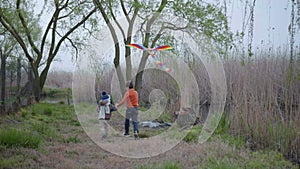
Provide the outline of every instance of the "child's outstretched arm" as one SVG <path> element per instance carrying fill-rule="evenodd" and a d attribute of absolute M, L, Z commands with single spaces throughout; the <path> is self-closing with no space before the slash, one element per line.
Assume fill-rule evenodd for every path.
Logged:
<path fill-rule="evenodd" d="M 116 107 L 119 107 L 123 105 L 126 101 L 128 96 L 128 92 L 127 91 L 121 101 L 117 104 L 116 103 Z"/>

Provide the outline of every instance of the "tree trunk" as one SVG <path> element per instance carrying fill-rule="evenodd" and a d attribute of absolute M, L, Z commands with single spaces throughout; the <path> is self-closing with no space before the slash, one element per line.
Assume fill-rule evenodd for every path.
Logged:
<path fill-rule="evenodd" d="M 130 48 L 126 47 L 125 48 L 125 52 L 126 68 L 126 80 L 128 81 L 132 79 L 132 69 L 131 56 L 131 52 Z M 129 26 L 127 34 L 127 38 L 125 42 L 125 45 L 130 44 L 132 39 L 133 25 L 134 27 L 135 17 L 136 19 L 138 9 L 136 9 L 131 20 L 129 22 Z"/>
<path fill-rule="evenodd" d="M 1 55 L 1 113 L 4 114 L 5 114 L 5 96 L 6 88 L 5 84 L 6 78 L 6 60 L 7 56 L 8 55 L 5 54 Z"/>
<path fill-rule="evenodd" d="M 150 34 L 151 27 L 154 22 L 158 17 L 160 12 L 163 10 L 166 5 L 168 1 L 166 0 L 162 0 L 160 5 L 158 9 L 154 15 L 147 21 L 146 28 L 145 40 L 144 41 L 143 46 L 147 48 L 148 46 L 149 48 Z M 140 64 L 139 63 L 138 73 L 136 77 L 135 84 L 135 89 L 136 89 L 138 93 L 140 93 L 142 86 L 142 81 L 143 73 L 146 63 L 146 62 L 148 58 L 148 52 L 144 51 L 143 54 Z M 151 47 L 153 47 L 152 45 L 156 45 L 154 44 L 151 45 Z"/>
<path fill-rule="evenodd" d="M 125 80 L 121 69 L 119 64 L 120 56 L 120 48 L 117 35 L 113 26 L 110 22 L 109 18 L 105 11 L 104 7 L 102 5 L 99 0 L 93 0 L 93 1 L 100 11 L 102 15 L 105 22 L 109 28 L 110 32 L 114 42 L 115 46 L 115 50 L 114 65 L 115 66 L 118 78 L 121 92 L 124 94 L 126 90 L 125 87 Z"/>
<path fill-rule="evenodd" d="M 20 95 L 21 97 L 21 92 L 20 88 L 21 90 L 21 84 L 20 86 L 21 82 L 21 58 L 20 56 L 17 60 L 17 82 L 16 86 L 17 84 L 16 88 L 17 86 L 16 91 L 16 98 L 17 96 L 16 101 L 16 102 L 19 106 L 21 102 L 21 100 Z"/>
<path fill-rule="evenodd" d="M 130 81 L 132 77 L 132 70 L 131 57 L 131 53 L 129 48 L 126 48 L 125 58 L 126 62 L 126 81 Z"/>
<path fill-rule="evenodd" d="M 143 54 L 138 70 L 138 71 L 135 81 L 135 88 L 138 93 L 140 93 L 142 88 L 142 84 L 143 72 L 145 68 L 146 62 L 148 58 L 148 54 L 145 50 L 143 53 Z"/>
<path fill-rule="evenodd" d="M 14 93 L 12 86 L 13 88 L 14 74 L 14 73 L 11 69 L 10 73 L 10 77 L 9 75 L 10 80 L 9 87 L 9 93 L 8 97 L 11 97 Z"/>
<path fill-rule="evenodd" d="M 28 88 L 27 88 L 29 96 L 27 97 L 30 97 L 26 99 L 28 99 L 27 101 L 27 105 L 31 104 L 32 100 L 33 92 L 33 87 L 34 89 L 33 84 L 34 86 L 33 81 L 33 76 L 32 69 L 29 65 L 28 76 Z"/>
<path fill-rule="evenodd" d="M 40 100 L 41 90 L 42 92 L 40 85 L 40 78 L 39 77 L 35 77 L 34 80 L 33 86 L 33 90 L 34 98 L 36 102 L 39 102 Z"/>

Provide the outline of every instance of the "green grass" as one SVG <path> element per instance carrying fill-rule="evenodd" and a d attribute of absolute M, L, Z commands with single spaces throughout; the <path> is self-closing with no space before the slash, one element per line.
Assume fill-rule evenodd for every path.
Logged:
<path fill-rule="evenodd" d="M 224 158 L 220 158 L 219 159 L 217 155 L 213 155 L 209 156 L 206 160 L 202 162 L 200 168 L 203 169 L 265 169 L 263 168 L 272 169 L 281 169 L 285 168 L 292 169 L 297 169 L 298 167 L 294 165 L 290 162 L 284 159 L 283 155 L 281 153 L 273 151 L 264 151 L 250 152 L 246 154 L 244 154 L 248 151 L 244 151 L 246 152 L 240 154 L 233 151 L 231 152 L 227 152 L 223 155 L 221 156 Z"/>
<path fill-rule="evenodd" d="M 66 139 L 63 139 L 63 142 L 66 143 L 79 143 L 80 141 L 80 139 L 76 136 L 78 135 L 74 136 L 73 136 Z"/>
<path fill-rule="evenodd" d="M 238 148 L 241 148 L 245 146 L 245 138 L 242 136 L 236 136 L 225 133 L 222 134 L 218 136 L 222 137 L 220 138 L 226 142 L 230 143 L 228 144 L 234 146 Z"/>
<path fill-rule="evenodd" d="M 39 153 L 43 154 L 46 146 L 58 144 L 62 146 L 67 145 L 72 146 L 73 143 L 80 145 L 85 143 L 85 139 L 82 135 L 81 123 L 78 122 L 76 114 L 73 107 L 63 104 L 39 103 L 21 110 L 19 113 L 3 117 L 0 121 L 0 168 L 36 168 L 35 165 L 40 165 L 38 161 Z M 201 159 L 196 159 L 199 163 L 194 162 L 193 166 L 177 160 L 178 155 L 174 153 L 174 160 L 166 161 L 155 163 L 152 162 L 135 165 L 137 169 L 148 169 L 152 168 L 159 169 L 175 169 L 188 168 L 192 166 L 192 168 L 216 169 L 239 168 L 298 168 L 285 160 L 282 154 L 274 151 L 262 151 L 252 152 L 246 149 L 244 145 L 244 138 L 230 135 L 227 130 L 227 125 L 222 119 L 216 134 L 208 141 L 208 145 L 199 145 L 202 146 L 211 146 L 208 150 L 202 149 L 207 152 L 200 151 L 204 156 L 201 155 Z M 183 140 L 189 142 L 191 146 L 197 145 L 198 136 L 203 128 L 199 125 L 193 127 Z M 97 125 L 98 120 L 94 119 L 95 109 L 95 105 L 82 105 L 79 110 L 78 115 L 84 115 L 88 114 L 89 120 L 95 120 Z M 140 136 L 149 137 L 156 135 L 164 131 L 166 129 L 152 130 L 148 130 L 144 129 L 140 131 Z M 78 155 L 76 151 L 70 150 L 65 154 L 71 158 Z M 216 142 L 221 143 L 221 147 L 215 147 L 220 144 L 209 145 Z M 94 125 L 93 122 L 85 121 L 89 125 Z M 114 120 L 123 120 L 123 116 Z M 278 131 L 278 133 L 283 133 L 283 131 Z M 222 145 L 225 144 L 225 149 Z"/>
<path fill-rule="evenodd" d="M 50 124 L 44 123 L 38 121 L 33 123 L 32 123 L 30 127 L 32 131 L 36 131 L 40 136 L 47 140 L 52 140 L 56 138 L 58 138 L 58 134 L 55 128 L 55 127 Z"/>
<path fill-rule="evenodd" d="M 180 164 L 173 162 L 163 162 L 165 163 L 155 164 L 143 165 L 138 167 L 138 169 L 181 169 L 182 167 L 181 168 Z"/>
<path fill-rule="evenodd" d="M 0 120 L 0 168 L 37 168 L 35 161 L 37 161 L 37 157 L 34 152 L 44 154 L 45 153 L 46 146 L 56 144 L 80 143 L 80 139 L 78 135 L 82 129 L 74 111 L 74 107 L 59 103 L 55 104 L 51 103 L 38 103 L 21 109 L 18 113 L 3 116 Z"/>
<path fill-rule="evenodd" d="M 165 112 L 163 113 L 158 117 L 158 121 L 171 122 L 172 122 L 173 118 L 173 116 L 171 112 Z"/>
<path fill-rule="evenodd" d="M 202 126 L 198 125 L 197 126 L 193 126 L 192 128 L 184 138 L 183 140 L 186 142 L 194 142 L 194 143 L 198 142 L 198 139 L 200 134 L 202 130 Z"/>
<path fill-rule="evenodd" d="M 17 167 L 21 168 L 20 165 L 23 165 L 19 162 L 22 160 L 23 156 L 19 155 L 14 155 L 13 157 L 7 158 L 0 158 L 0 168 L 19 168 Z"/>
<path fill-rule="evenodd" d="M 214 132 L 214 134 L 222 134 L 227 133 L 228 127 L 228 125 L 226 117 L 226 113 L 223 113 L 220 120 L 218 125 Z"/>
<path fill-rule="evenodd" d="M 31 133 L 32 132 L 22 131 L 17 129 L 11 128 L 7 129 L 1 129 L 0 136 L 0 145 L 2 145 L 8 147 L 23 147 L 34 148 L 38 148 L 41 142 L 41 138 L 35 134 Z"/>
<path fill-rule="evenodd" d="M 235 163 L 231 163 L 228 159 L 218 160 L 211 158 L 209 158 L 204 164 L 202 167 L 199 168 L 204 169 L 238 169 L 242 168 L 239 164 Z"/>
<path fill-rule="evenodd" d="M 59 133 L 59 129 L 66 129 L 71 127 L 64 127 L 67 126 L 71 126 L 76 127 L 81 126 L 77 119 L 73 107 L 61 104 L 42 103 L 38 103 L 30 106 L 26 108 L 21 109 L 19 113 L 6 116 L 5 119 L 11 121 L 15 121 L 16 123 L 3 124 L 6 126 L 1 126 L 0 139 L 0 145 L 4 145 L 7 147 L 26 147 L 37 148 L 42 142 L 49 141 L 76 142 L 80 141 L 74 135 L 73 139 L 71 135 L 67 140 L 61 139 L 63 138 Z M 3 129 L 7 127 L 9 129 Z"/>

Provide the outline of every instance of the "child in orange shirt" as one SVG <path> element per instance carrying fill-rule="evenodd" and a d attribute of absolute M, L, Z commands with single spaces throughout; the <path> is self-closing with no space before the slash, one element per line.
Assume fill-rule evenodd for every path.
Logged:
<path fill-rule="evenodd" d="M 130 82 L 126 84 L 127 89 L 128 89 L 121 101 L 115 106 L 119 107 L 121 106 L 126 102 L 127 102 L 127 106 L 125 122 L 125 131 L 123 135 L 126 136 L 130 136 L 129 134 L 130 118 L 132 118 L 133 127 L 134 131 L 134 136 L 137 137 L 138 137 L 139 130 L 138 129 L 138 95 L 137 91 L 133 88 L 133 84 L 134 83 Z"/>

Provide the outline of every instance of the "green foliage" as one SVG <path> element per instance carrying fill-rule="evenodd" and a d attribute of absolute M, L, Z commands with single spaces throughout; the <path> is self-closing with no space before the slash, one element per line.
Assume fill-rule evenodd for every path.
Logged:
<path fill-rule="evenodd" d="M 25 131 L 18 130 L 13 128 L 8 128 L 10 129 L 1 129 L 0 136 L 0 145 L 1 145 L 9 147 L 25 147 L 34 148 L 38 148 L 41 141 L 41 137 L 37 136 L 32 133 Z"/>
<path fill-rule="evenodd" d="M 204 3 L 200 1 L 187 1 L 179 0 L 172 3 L 171 7 L 174 11 L 175 16 L 181 17 L 189 21 L 191 28 L 195 31 L 196 35 L 203 34 L 207 36 L 213 40 L 221 49 L 226 46 L 228 46 L 233 43 L 233 35 L 228 29 L 228 22 L 225 14 L 223 13 L 221 8 L 217 6 L 208 3 Z"/>

